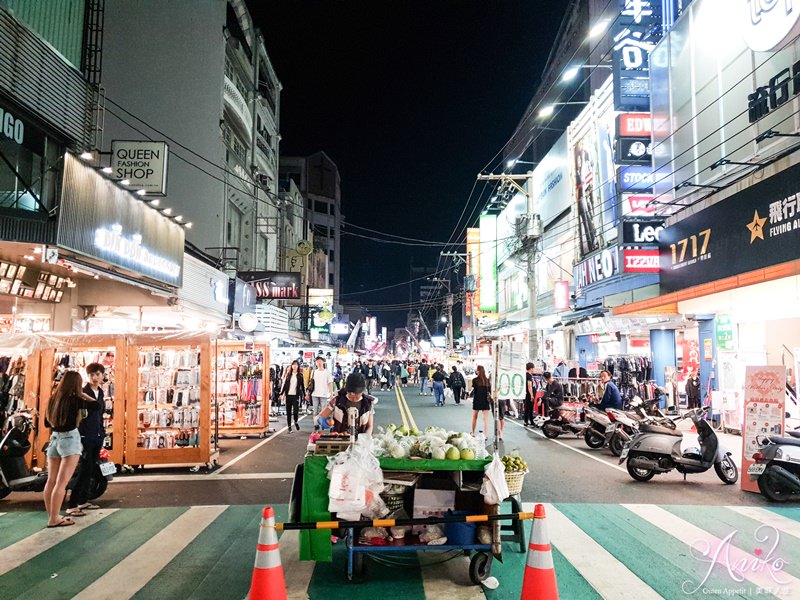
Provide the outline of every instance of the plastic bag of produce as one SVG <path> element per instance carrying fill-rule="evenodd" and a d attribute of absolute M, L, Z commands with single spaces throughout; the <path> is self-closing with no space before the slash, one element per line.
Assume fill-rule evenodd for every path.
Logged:
<path fill-rule="evenodd" d="M 328 511 L 337 513 L 340 519 L 349 520 L 358 520 L 362 514 L 372 519 L 384 517 L 389 512 L 379 494 L 384 490 L 383 475 L 378 461 L 372 453 L 372 441 L 369 435 L 361 435 L 349 450 L 330 457 L 328 461 L 328 474 L 330 481 Z"/>
<path fill-rule="evenodd" d="M 485 474 L 481 490 L 485 503 L 491 505 L 498 505 L 509 496 L 509 493 L 505 478 L 505 468 L 500 458 L 499 454 L 495 452 L 492 460 L 485 468 Z"/>

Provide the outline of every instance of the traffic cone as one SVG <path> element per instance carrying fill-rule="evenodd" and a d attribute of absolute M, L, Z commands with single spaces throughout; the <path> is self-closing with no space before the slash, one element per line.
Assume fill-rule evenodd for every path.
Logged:
<path fill-rule="evenodd" d="M 251 586 L 248 596 L 248 600 L 287 600 L 287 593 L 279 551 L 278 537 L 275 528 L 275 519 L 273 507 L 265 507 L 263 510 Z"/>
<path fill-rule="evenodd" d="M 550 543 L 545 520 L 545 510 L 543 504 L 536 504 L 534 512 L 534 518 L 531 529 L 531 535 L 521 595 L 521 600 L 558 600 L 558 590 Z"/>

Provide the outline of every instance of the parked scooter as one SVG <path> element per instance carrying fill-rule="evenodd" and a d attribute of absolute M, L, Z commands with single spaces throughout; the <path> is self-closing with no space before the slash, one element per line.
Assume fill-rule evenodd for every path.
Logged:
<path fill-rule="evenodd" d="M 596 449 L 602 448 L 609 443 L 618 426 L 617 424 L 612 422 L 607 413 L 592 406 L 588 406 L 585 411 L 585 417 L 587 426 L 584 432 L 584 440 L 589 448 Z"/>
<path fill-rule="evenodd" d="M 0 500 L 13 492 L 43 492 L 48 476 L 47 471 L 42 469 L 29 469 L 25 457 L 31 449 L 30 435 L 32 430 L 33 418 L 30 410 L 23 410 L 12 414 L 7 418 L 3 431 L 4 435 L 0 444 Z M 94 466 L 90 479 L 87 499 L 93 500 L 101 496 L 106 490 L 109 481 L 113 480 L 113 475 L 116 471 L 116 466 L 108 460 L 109 454 L 104 448 L 100 453 L 100 462 Z M 85 465 L 81 461 L 67 486 L 69 490 L 73 489 L 80 470 Z M 42 456 L 46 455 L 48 444 L 42 448 Z"/>
<path fill-rule="evenodd" d="M 769 436 L 757 439 L 761 448 L 752 456 L 756 462 L 748 468 L 748 474 L 752 480 L 757 480 L 759 490 L 764 497 L 775 502 L 785 502 L 791 499 L 800 499 L 800 429 L 786 432 L 790 437 Z"/>
<path fill-rule="evenodd" d="M 645 423 L 640 424 L 638 433 L 634 438 L 622 451 L 619 462 L 621 464 L 627 460 L 627 471 L 634 480 L 645 482 L 657 474 L 666 473 L 674 469 L 686 475 L 692 473 L 702 473 L 713 467 L 719 478 L 726 484 L 734 484 L 738 479 L 738 468 L 731 457 L 731 453 L 724 450 L 720 447 L 718 438 L 708 422 L 704 417 L 709 409 L 694 409 L 686 413 L 683 418 L 691 418 L 697 430 L 700 448 L 681 451 L 682 433 L 662 426 Z"/>
<path fill-rule="evenodd" d="M 37 472 L 28 468 L 25 456 L 31 449 L 30 435 L 32 430 L 32 418 L 30 410 L 23 410 L 9 415 L 3 428 L 3 436 L 0 442 L 0 500 L 14 491 L 41 492 L 44 488 L 47 480 L 47 472 Z"/>
<path fill-rule="evenodd" d="M 654 404 L 658 400 L 645 402 L 640 397 L 636 396 L 628 402 L 628 410 L 622 411 L 615 409 L 608 409 L 607 414 L 608 418 L 617 426 L 608 442 L 609 448 L 614 456 L 620 456 L 625 444 L 629 443 L 638 432 L 640 424 L 644 423 L 661 426 L 674 430 L 676 426 L 675 422 L 660 411 Z"/>
<path fill-rule="evenodd" d="M 588 423 L 579 420 L 577 409 L 558 407 L 550 410 L 550 419 L 543 423 L 541 427 L 544 435 L 550 439 L 554 439 L 558 437 L 562 434 L 572 433 L 578 436 L 583 435 Z"/>

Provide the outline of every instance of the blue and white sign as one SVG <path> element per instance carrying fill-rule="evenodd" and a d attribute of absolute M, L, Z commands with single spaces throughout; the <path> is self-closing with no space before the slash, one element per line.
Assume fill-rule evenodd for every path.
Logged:
<path fill-rule="evenodd" d="M 619 171 L 619 189 L 621 193 L 640 192 L 650 192 L 654 184 L 654 174 L 651 166 L 624 166 Z"/>
<path fill-rule="evenodd" d="M 736 3 L 737 16 L 741 33 L 750 49 L 757 52 L 770 52 L 782 47 L 785 41 L 800 34 L 800 5 L 790 0 L 747 0 Z"/>

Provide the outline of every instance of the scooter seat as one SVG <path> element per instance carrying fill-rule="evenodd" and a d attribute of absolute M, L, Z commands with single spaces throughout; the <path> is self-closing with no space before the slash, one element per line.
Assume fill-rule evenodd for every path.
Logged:
<path fill-rule="evenodd" d="M 769 441 L 775 444 L 784 445 L 789 445 L 796 446 L 800 447 L 800 439 L 785 437 L 771 436 L 768 437 Z"/>
<path fill-rule="evenodd" d="M 785 432 L 790 436 L 795 438 L 800 439 L 800 430 L 790 430 Z"/>
<path fill-rule="evenodd" d="M 662 426 L 644 423 L 640 425 L 639 430 L 642 432 L 663 434 L 678 437 L 682 437 L 682 433 L 676 430 L 671 429 Z"/>

